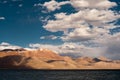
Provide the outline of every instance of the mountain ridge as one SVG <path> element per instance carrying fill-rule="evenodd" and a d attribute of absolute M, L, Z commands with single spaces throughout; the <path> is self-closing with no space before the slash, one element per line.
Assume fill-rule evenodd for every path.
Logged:
<path fill-rule="evenodd" d="M 120 60 L 112 60 L 102 57 L 98 58 L 82 57 L 77 58 L 73 58 L 69 56 L 61 56 L 57 53 L 54 52 L 54 51 L 46 49 L 35 49 L 37 50 L 33 49 L 35 50 L 23 50 L 19 51 L 21 50 L 13 51 L 6 51 L 8 52 L 4 51 L 0 52 L 0 69 L 12 69 L 10 68 L 17 69 L 120 69 Z"/>

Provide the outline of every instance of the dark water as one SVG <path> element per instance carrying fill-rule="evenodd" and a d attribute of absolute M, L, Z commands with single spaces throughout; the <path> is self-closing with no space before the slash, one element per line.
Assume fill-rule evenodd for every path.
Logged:
<path fill-rule="evenodd" d="M 60 70 L 62 71 L 58 70 L 56 71 L 54 70 L 0 70 L 0 80 L 120 80 L 120 70 Z"/>

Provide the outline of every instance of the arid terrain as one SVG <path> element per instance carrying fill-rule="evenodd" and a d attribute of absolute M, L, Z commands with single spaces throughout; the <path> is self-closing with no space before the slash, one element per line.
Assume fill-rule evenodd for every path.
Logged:
<path fill-rule="evenodd" d="M 82 57 L 76 58 L 72 58 L 68 56 L 61 56 L 58 54 L 50 50 L 46 49 L 30 50 L 26 50 L 23 49 L 19 50 L 14 50 L 16 51 L 9 50 L 5 50 L 0 52 L 0 69 L 120 69 L 120 60 L 112 60 L 102 57 L 98 58 Z"/>

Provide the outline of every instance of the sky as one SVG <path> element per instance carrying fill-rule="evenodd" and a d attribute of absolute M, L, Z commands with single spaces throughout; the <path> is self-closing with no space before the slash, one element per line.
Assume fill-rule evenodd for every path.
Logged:
<path fill-rule="evenodd" d="M 26 48 L 45 48 L 50 49 L 62 54 L 63 55 L 68 55 L 76 57 L 77 56 L 88 56 L 95 57 L 104 56 L 113 59 L 120 59 L 120 6 L 120 1 L 118 0 L 0 0 L 0 46 L 4 43 L 11 45 L 15 45 L 20 46 Z"/>

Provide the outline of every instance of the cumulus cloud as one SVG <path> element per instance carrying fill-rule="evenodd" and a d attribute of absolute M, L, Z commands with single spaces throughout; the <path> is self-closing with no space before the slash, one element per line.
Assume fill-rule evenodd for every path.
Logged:
<path fill-rule="evenodd" d="M 52 1 L 46 2 L 42 5 L 48 9 L 48 11 L 53 11 L 57 9 L 60 9 L 62 5 L 63 5 L 71 3 L 68 1 L 58 2 L 54 0 L 50 0 Z"/>
<path fill-rule="evenodd" d="M 87 8 L 92 8 L 103 9 L 107 9 L 117 5 L 115 2 L 111 2 L 108 0 L 70 0 L 73 7 L 74 7 L 78 9 Z"/>
<path fill-rule="evenodd" d="M 67 15 L 66 13 L 58 13 L 54 15 L 56 19 L 54 20 L 48 20 L 47 24 L 45 25 L 44 26 L 45 29 L 52 32 L 63 31 L 65 35 L 60 38 L 64 41 L 79 41 L 90 40 L 100 36 L 101 35 L 105 34 L 105 35 L 109 33 L 109 29 L 114 28 L 112 27 L 116 27 L 112 24 L 110 24 L 108 23 L 116 20 L 120 18 L 120 15 L 117 13 L 111 10 L 108 9 L 110 8 L 117 5 L 115 2 L 111 2 L 107 0 L 96 0 L 98 1 L 93 0 L 89 1 L 90 0 L 70 0 L 71 5 L 76 8 L 82 8 L 84 9 L 82 9 L 78 10 L 78 12 Z M 82 7 L 87 7 L 89 8 L 84 8 Z M 92 28 L 90 27 L 91 25 L 92 27 Z M 94 4 L 96 5 L 93 5 Z"/>
<path fill-rule="evenodd" d="M 42 5 L 45 7 L 50 11 L 53 11 L 57 9 L 60 9 L 62 5 L 69 4 L 70 4 L 75 8 L 79 10 L 81 9 L 88 8 L 92 8 L 103 9 L 107 9 L 117 5 L 115 2 L 111 2 L 108 0 L 90 0 L 92 1 L 88 0 L 74 0 L 66 1 L 58 2 L 54 0 L 50 0 L 52 1 L 46 2 Z"/>
<path fill-rule="evenodd" d="M 89 23 L 90 24 L 94 26 L 103 26 L 104 28 L 104 25 L 108 25 L 107 22 L 110 22 L 115 20 L 119 18 L 120 18 L 120 15 L 119 14 L 115 14 L 113 11 L 109 10 L 104 10 L 90 9 L 87 9 L 83 10 L 73 14 L 67 15 L 65 13 L 55 14 L 56 20 L 48 20 L 48 23 L 43 27 L 50 31 L 54 32 L 61 31 L 65 31 L 71 28 L 80 28 L 78 27 L 83 26 Z"/>
<path fill-rule="evenodd" d="M 106 10 L 90 9 L 84 9 L 86 10 L 81 10 L 75 13 L 68 15 L 65 13 L 61 13 L 55 14 L 55 16 L 56 20 L 48 20 L 47 24 L 43 27 L 47 30 L 52 32 L 63 31 L 65 36 L 60 39 L 67 40 L 76 39 L 77 41 L 82 40 L 88 40 L 92 38 L 92 39 L 101 35 L 102 34 L 108 34 L 109 29 L 114 27 L 114 25 L 108 23 L 114 21 L 120 18 L 120 15 L 110 10 Z M 93 26 L 91 29 L 90 26 Z"/>
<path fill-rule="evenodd" d="M 96 36 L 96 34 L 93 34 L 95 33 L 91 30 L 86 28 L 80 29 L 82 28 L 77 28 L 72 32 L 71 32 L 68 34 L 62 37 L 63 40 L 66 41 L 82 41 L 89 40 Z"/>
<path fill-rule="evenodd" d="M 107 7 L 107 9 L 113 7 L 113 6 L 117 6 L 118 5 L 114 2 L 110 2 L 109 0 L 104 0 L 99 3 L 95 5 L 97 6 L 95 7 L 104 8 L 106 9 Z"/>
<path fill-rule="evenodd" d="M 43 27 L 47 30 L 51 32 L 55 32 L 62 31 L 64 35 L 59 38 L 64 41 L 64 44 L 53 46 L 55 45 L 47 45 L 46 43 L 46 47 L 47 47 L 54 50 L 54 49 L 60 53 L 63 54 L 65 53 L 66 54 L 70 53 L 74 55 L 91 56 L 95 56 L 93 57 L 100 56 L 105 56 L 109 58 L 115 59 L 116 57 L 117 59 L 120 58 L 116 56 L 120 56 L 119 51 L 120 53 L 119 36 L 120 38 L 119 34 L 112 35 L 108 33 L 110 33 L 110 29 L 116 28 L 116 24 L 115 26 L 114 23 L 111 22 L 114 22 L 119 19 L 120 19 L 120 14 L 116 12 L 111 10 L 112 7 L 117 6 L 117 4 L 108 0 L 71 0 L 67 2 L 67 3 L 71 4 L 77 11 L 77 12 L 69 14 L 61 12 L 61 13 L 54 14 L 55 18 L 54 20 L 47 20 L 47 25 L 46 23 Z M 61 2 L 56 2 L 55 0 L 49 1 L 55 5 L 57 6 L 53 8 L 53 5 L 49 6 L 51 4 L 48 2 L 46 2 L 46 6 L 48 10 L 53 11 L 60 8 L 61 7 L 56 4 Z M 89 43 L 86 46 L 84 43 L 85 41 Z M 91 45 L 98 45 L 96 46 L 89 46 Z M 40 44 L 39 46 L 45 47 Z M 81 44 L 78 44 L 79 43 Z M 74 54 L 75 53 L 77 54 Z"/>

